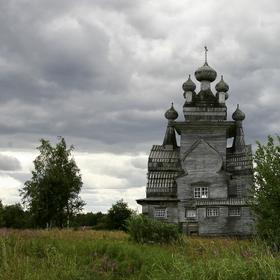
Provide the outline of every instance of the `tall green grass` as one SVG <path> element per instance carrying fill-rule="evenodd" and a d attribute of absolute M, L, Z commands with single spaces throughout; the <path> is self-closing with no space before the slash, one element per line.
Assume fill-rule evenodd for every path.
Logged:
<path fill-rule="evenodd" d="M 98 279 L 193 279 L 197 280 L 202 279 L 212 280 L 221 279 L 236 279 L 240 280 L 244 279 L 280 279 L 280 259 L 278 255 L 273 255 L 265 245 L 258 241 L 226 239 L 186 238 L 180 243 L 165 245 L 151 245 L 139 244 L 131 242 L 126 234 L 119 232 L 72 231 L 68 230 L 62 231 L 54 230 L 52 231 L 6 231 L 0 232 L 0 279 L 11 280 L 26 279 L 30 280 L 49 279 Z"/>

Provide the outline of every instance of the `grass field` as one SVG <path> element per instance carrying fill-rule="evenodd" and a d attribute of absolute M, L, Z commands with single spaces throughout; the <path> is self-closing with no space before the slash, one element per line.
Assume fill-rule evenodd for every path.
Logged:
<path fill-rule="evenodd" d="M 0 279 L 10 280 L 57 279 L 148 279 L 205 279 L 209 280 L 213 279 L 255 279 L 280 279 L 280 256 L 272 254 L 264 245 L 257 241 L 226 239 L 210 239 L 194 237 L 184 239 L 183 243 L 171 245 L 141 245 L 131 242 L 126 234 L 122 232 L 55 230 L 49 231 L 37 230 L 26 230 L 22 231 L 10 230 L 0 230 Z"/>

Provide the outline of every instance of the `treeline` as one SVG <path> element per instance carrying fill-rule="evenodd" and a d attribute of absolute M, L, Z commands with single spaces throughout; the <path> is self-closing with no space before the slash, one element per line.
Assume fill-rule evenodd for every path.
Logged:
<path fill-rule="evenodd" d="M 119 200 L 110 208 L 106 214 L 100 212 L 94 213 L 90 212 L 86 213 L 81 213 L 74 215 L 66 226 L 73 229 L 80 229 L 87 230 L 85 229 L 104 230 L 122 230 L 128 232 L 132 240 L 139 243 L 169 243 L 181 240 L 181 235 L 178 226 L 172 224 L 166 223 L 151 219 L 142 215 L 138 215 L 128 207 L 127 203 L 122 200 Z M 25 211 L 19 203 L 16 204 L 3 206 L 0 200 L 0 227 L 19 229 L 37 229 L 42 228 L 40 224 L 36 224 L 36 220 L 29 211 Z"/>
<path fill-rule="evenodd" d="M 66 223 L 64 227 L 68 226 L 72 228 L 90 229 L 103 230 L 126 230 L 126 220 L 133 214 L 133 210 L 128 207 L 127 203 L 122 200 L 119 200 L 110 208 L 106 214 L 101 212 L 93 213 L 94 212 L 80 213 L 72 216 L 68 224 Z M 22 206 L 18 203 L 11 205 L 3 205 L 0 200 L 0 227 L 9 228 L 19 229 L 36 228 L 42 228 L 41 225 L 36 223 L 36 220 L 30 211 L 24 210 Z"/>
<path fill-rule="evenodd" d="M 40 144 L 37 148 L 39 154 L 34 161 L 34 168 L 31 179 L 27 180 L 19 191 L 25 209 L 18 202 L 17 204 L 4 206 L 0 202 L 0 227 L 13 228 L 60 228 L 71 227 L 73 228 L 86 227 L 97 229 L 122 230 L 126 229 L 125 222 L 133 212 L 123 200 L 119 200 L 109 209 L 107 214 L 99 213 L 81 213 L 85 204 L 79 194 L 83 185 L 81 174 L 73 156 L 74 146 L 67 147 L 65 139 L 59 136 L 58 143 L 52 145 L 49 140 L 41 139 Z"/>
<path fill-rule="evenodd" d="M 32 227 L 31 216 L 29 212 L 28 211 L 24 211 L 22 207 L 19 203 L 11 205 L 8 205 L 4 206 L 0 200 L 0 227 L 11 228 L 21 229 L 26 228 L 30 228 Z"/>

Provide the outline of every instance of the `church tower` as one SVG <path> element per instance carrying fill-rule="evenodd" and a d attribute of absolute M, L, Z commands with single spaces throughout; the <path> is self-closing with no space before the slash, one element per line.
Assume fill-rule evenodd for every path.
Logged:
<path fill-rule="evenodd" d="M 207 50 L 205 46 L 205 60 L 204 65 L 195 71 L 195 78 L 200 84 L 200 89 L 196 93 L 196 86 L 190 75 L 182 87 L 185 101 L 183 107 L 184 121 L 176 121 L 178 114 L 173 105 L 166 111 L 165 117 L 168 121 L 163 145 L 153 145 L 148 162 L 148 179 L 146 191 L 146 198 L 136 200 L 142 207 L 142 212 L 150 217 L 164 221 L 179 224 L 185 233 L 190 234 L 195 233 L 201 235 L 237 235 L 244 236 L 251 235 L 254 231 L 254 221 L 247 203 L 247 199 L 250 195 L 250 189 L 253 183 L 252 155 L 251 146 L 245 144 L 242 122 L 245 118 L 245 114 L 241 111 L 238 104 L 231 121 L 227 120 L 227 112 L 226 101 L 228 97 L 229 87 L 222 77 L 215 87 L 216 93 L 212 92 L 211 85 L 216 79 L 217 75 L 216 71 L 208 65 L 207 56 Z M 227 147 L 227 141 L 230 137 L 234 139 L 231 147 Z M 176 134 L 180 137 L 180 145 L 177 145 Z"/>

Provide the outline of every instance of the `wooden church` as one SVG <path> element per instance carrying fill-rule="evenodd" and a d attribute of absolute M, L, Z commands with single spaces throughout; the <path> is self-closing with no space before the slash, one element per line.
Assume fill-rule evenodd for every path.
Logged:
<path fill-rule="evenodd" d="M 176 121 L 178 114 L 172 104 L 170 109 L 166 111 L 165 116 L 168 122 L 166 131 L 162 145 L 153 145 L 149 156 L 146 193 L 146 198 L 136 200 L 141 205 L 143 214 L 167 222 L 179 224 L 184 232 L 188 234 L 250 236 L 254 231 L 254 221 L 247 202 L 253 182 L 253 174 L 251 145 L 246 145 L 242 125 L 245 115 L 238 106 L 232 116 L 232 120 L 227 120 L 227 108 L 226 103 L 229 87 L 223 78 L 215 85 L 215 94 L 211 88 L 211 83 L 216 80 L 217 72 L 207 64 L 207 48 L 205 48 L 205 64 L 195 71 L 195 78 L 200 84 L 200 88 L 196 93 L 196 85 L 190 78 L 182 85 L 185 102 L 183 106 L 184 121 Z M 233 138 L 232 147 L 227 147 L 228 138 Z M 181 144 L 177 145 L 176 133 Z"/>

